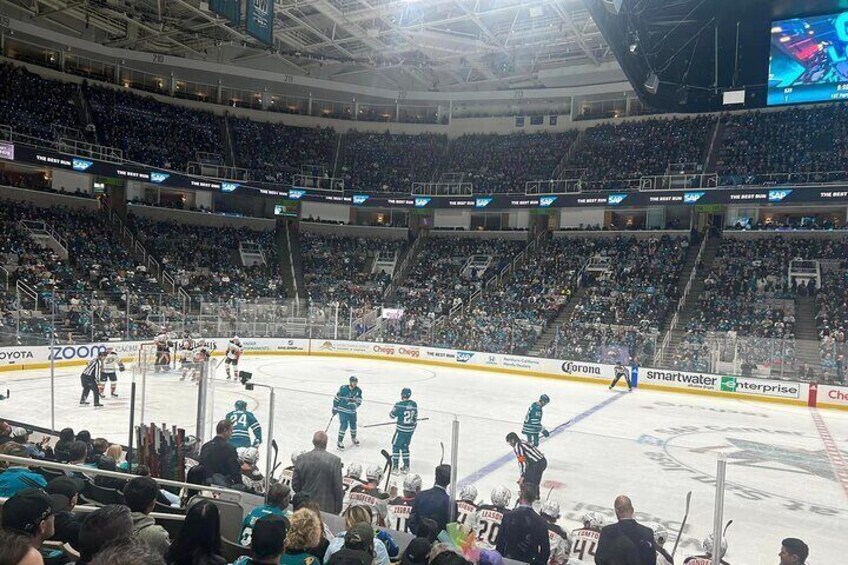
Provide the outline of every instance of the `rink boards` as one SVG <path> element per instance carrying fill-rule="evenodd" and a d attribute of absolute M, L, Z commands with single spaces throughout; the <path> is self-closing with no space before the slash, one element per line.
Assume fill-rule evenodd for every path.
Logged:
<path fill-rule="evenodd" d="M 490 353 L 396 344 L 322 339 L 257 338 L 242 340 L 245 356 L 282 355 L 334 356 L 395 361 L 480 370 L 547 378 L 558 378 L 608 384 L 614 378 L 613 365 Z M 848 409 L 848 388 L 812 383 L 691 372 L 643 367 L 631 369 L 641 388 L 728 397 L 800 405 Z M 150 341 L 129 341 L 73 345 L 0 348 L 0 371 L 27 370 L 48 368 L 52 362 L 56 366 L 82 365 L 108 347 L 115 349 L 127 364 L 138 359 L 139 346 Z M 215 355 L 223 355 L 229 338 L 214 338 L 217 348 Z"/>

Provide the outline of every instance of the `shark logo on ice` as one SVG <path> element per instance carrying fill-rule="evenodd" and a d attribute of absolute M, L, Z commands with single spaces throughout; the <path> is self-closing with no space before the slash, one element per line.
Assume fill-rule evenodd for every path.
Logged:
<path fill-rule="evenodd" d="M 157 183 L 161 183 L 170 177 L 170 174 L 158 172 L 150 172 L 150 181 Z"/>
<path fill-rule="evenodd" d="M 540 200 L 540 207 L 549 207 L 554 204 L 558 197 L 554 196 L 550 196 L 546 197 L 541 197 Z"/>
<path fill-rule="evenodd" d="M 493 198 L 477 198 L 475 201 L 475 207 L 478 208 L 484 208 L 490 204 L 493 200 Z"/>
<path fill-rule="evenodd" d="M 306 193 L 306 191 L 297 189 L 290 189 L 288 193 L 288 197 L 293 200 L 298 200 L 302 198 Z"/>
<path fill-rule="evenodd" d="M 628 194 L 612 194 L 608 196 L 608 205 L 616 205 L 620 204 L 623 200 L 627 198 Z"/>
<path fill-rule="evenodd" d="M 768 195 L 768 200 L 771 202 L 779 202 L 783 200 L 794 191 L 791 189 L 777 189 L 775 190 L 769 190 Z"/>
<path fill-rule="evenodd" d="M 415 198 L 414 205 L 418 208 L 422 208 L 427 206 L 431 199 L 429 198 Z"/>
<path fill-rule="evenodd" d="M 72 161 L 72 168 L 77 171 L 85 171 L 93 165 L 92 161 L 82 159 L 74 158 Z"/>
<path fill-rule="evenodd" d="M 231 193 L 229 192 L 233 192 L 241 185 L 238 183 L 226 182 L 222 182 L 221 187 L 222 192 Z"/>
<path fill-rule="evenodd" d="M 355 205 L 359 205 L 363 204 L 369 199 L 369 195 L 353 195 L 352 200 L 353 204 Z"/>
<path fill-rule="evenodd" d="M 685 204 L 694 204 L 704 196 L 705 192 L 685 192 L 683 200 Z"/>

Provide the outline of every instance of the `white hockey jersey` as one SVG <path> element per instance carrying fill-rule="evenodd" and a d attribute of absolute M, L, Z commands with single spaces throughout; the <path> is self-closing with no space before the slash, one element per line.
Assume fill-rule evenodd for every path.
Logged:
<path fill-rule="evenodd" d="M 397 497 L 389 502 L 387 506 L 387 514 L 386 527 L 391 530 L 402 532 L 406 532 L 408 520 L 411 514 L 414 498 Z"/>
<path fill-rule="evenodd" d="M 571 538 L 571 545 L 570 558 L 568 562 L 569 565 L 595 565 L 595 558 L 600 532 L 585 528 L 582 528 L 572 531 Z"/>
<path fill-rule="evenodd" d="M 550 547 L 550 555 L 548 565 L 566 565 L 569 559 L 571 542 L 568 532 L 564 530 L 556 524 L 548 524 L 548 532 Z"/>
<path fill-rule="evenodd" d="M 103 360 L 102 371 L 104 373 L 115 373 L 119 369 L 123 370 L 124 366 L 118 354 L 114 351 L 107 354 Z"/>
<path fill-rule="evenodd" d="M 226 352 L 226 359 L 233 360 L 237 361 L 241 355 L 244 349 L 242 345 L 237 344 L 233 342 L 229 342 Z"/>
<path fill-rule="evenodd" d="M 481 505 L 476 514 L 476 530 L 479 549 L 495 549 L 499 530 L 504 516 L 508 510 L 490 505 Z"/>
<path fill-rule="evenodd" d="M 477 517 L 478 505 L 472 502 L 461 500 L 457 501 L 457 523 L 468 526 L 472 531 L 476 531 L 477 523 Z"/>

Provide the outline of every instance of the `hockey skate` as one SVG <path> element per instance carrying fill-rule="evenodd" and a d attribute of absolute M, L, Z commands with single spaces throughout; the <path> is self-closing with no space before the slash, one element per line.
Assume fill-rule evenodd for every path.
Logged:
<path fill-rule="evenodd" d="M 352 441 L 354 446 L 358 446 L 360 445 L 360 441 L 358 439 L 354 438 L 352 438 Z"/>
<path fill-rule="evenodd" d="M 336 448 L 341 451 L 344 451 L 345 447 L 342 442 L 337 442 Z"/>

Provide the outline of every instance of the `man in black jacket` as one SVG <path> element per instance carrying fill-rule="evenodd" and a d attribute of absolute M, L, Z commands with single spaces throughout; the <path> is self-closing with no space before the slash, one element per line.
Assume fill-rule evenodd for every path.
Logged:
<path fill-rule="evenodd" d="M 550 554 L 550 547 L 547 523 L 532 507 L 533 502 L 538 498 L 538 484 L 527 482 L 522 482 L 520 489 L 519 507 L 505 514 L 497 538 L 496 549 L 503 557 L 535 565 L 547 565 Z"/>
<path fill-rule="evenodd" d="M 417 535 L 422 520 L 428 518 L 436 522 L 439 532 L 445 528 L 450 519 L 451 502 L 447 490 L 451 477 L 451 469 L 450 465 L 443 464 L 436 467 L 435 476 L 435 484 L 433 488 L 420 492 L 415 498 L 409 519 L 407 523 L 410 532 Z"/>
<path fill-rule="evenodd" d="M 595 565 L 656 565 L 656 550 L 654 546 L 654 535 L 651 529 L 636 522 L 634 518 L 634 509 L 631 501 L 627 496 L 621 495 L 615 499 L 614 507 L 618 522 L 604 527 L 601 531 L 595 558 Z"/>
<path fill-rule="evenodd" d="M 242 483 L 240 466 L 238 460 L 236 448 L 229 443 L 233 431 L 231 422 L 225 419 L 218 422 L 216 429 L 217 436 L 202 446 L 200 456 L 200 463 L 205 468 L 207 482 L 221 486 L 240 487 Z"/>

